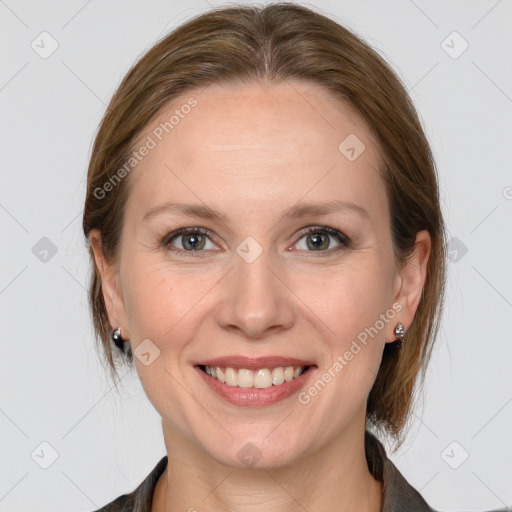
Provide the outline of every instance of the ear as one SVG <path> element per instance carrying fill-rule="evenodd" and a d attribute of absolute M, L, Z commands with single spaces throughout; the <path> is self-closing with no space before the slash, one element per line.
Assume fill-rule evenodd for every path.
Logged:
<path fill-rule="evenodd" d="M 121 328 L 121 335 L 124 340 L 129 340 L 130 336 L 127 327 L 126 316 L 122 291 L 118 270 L 118 266 L 114 263 L 108 262 L 103 253 L 101 237 L 101 232 L 96 229 L 91 229 L 89 236 L 89 241 L 94 254 L 95 262 L 101 277 L 101 284 L 104 301 L 107 311 L 110 324 L 114 329 Z"/>
<path fill-rule="evenodd" d="M 389 331 L 386 339 L 392 342 L 397 339 L 394 330 L 398 322 L 402 323 L 407 331 L 410 328 L 420 301 L 424 284 L 427 276 L 427 266 L 431 249 L 431 239 L 428 231 L 422 230 L 417 233 L 413 251 L 406 263 L 398 270 L 397 284 L 398 290 L 395 296 L 394 304 L 398 303 L 403 307 L 396 315 L 392 322 L 389 322 Z"/>

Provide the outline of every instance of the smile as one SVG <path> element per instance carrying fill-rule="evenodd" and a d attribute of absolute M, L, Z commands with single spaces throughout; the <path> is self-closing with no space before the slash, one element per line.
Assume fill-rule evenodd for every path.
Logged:
<path fill-rule="evenodd" d="M 202 381 L 214 392 L 223 399 L 237 406 L 256 407 L 262 407 L 271 405 L 290 397 L 298 392 L 304 387 L 317 366 L 309 361 L 279 357 L 271 357 L 252 359 L 239 356 L 225 357 L 199 363 L 194 366 Z"/>
<path fill-rule="evenodd" d="M 265 389 L 274 386 L 278 386 L 290 381 L 301 376 L 308 367 L 298 366 L 277 367 L 273 369 L 265 368 L 258 369 L 254 371 L 249 369 L 238 369 L 230 367 L 224 367 L 204 365 L 202 368 L 206 373 L 220 382 L 232 387 Z"/>

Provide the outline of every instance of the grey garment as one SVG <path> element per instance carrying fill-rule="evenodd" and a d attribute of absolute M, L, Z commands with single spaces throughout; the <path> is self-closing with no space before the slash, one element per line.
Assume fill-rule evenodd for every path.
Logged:
<path fill-rule="evenodd" d="M 370 432 L 366 430 L 365 439 L 365 449 L 368 466 L 373 476 L 383 482 L 383 502 L 381 512 L 436 512 L 406 480 L 387 455 L 385 449 L 379 440 Z M 168 459 L 165 455 L 140 485 L 131 493 L 120 496 L 115 500 L 95 512 L 151 512 L 152 499 L 157 481 L 166 468 Z"/>

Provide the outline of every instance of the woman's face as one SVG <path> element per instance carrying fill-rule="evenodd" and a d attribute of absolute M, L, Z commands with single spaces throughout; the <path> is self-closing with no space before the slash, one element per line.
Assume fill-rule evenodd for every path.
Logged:
<path fill-rule="evenodd" d="M 376 142 L 364 122 L 351 108 L 316 85 L 297 81 L 273 85 L 216 85 L 184 95 L 163 109 L 139 138 L 135 149 L 145 146 L 128 178 L 130 187 L 126 208 L 118 262 L 102 271 L 104 291 L 111 321 L 131 343 L 137 370 L 147 396 L 162 417 L 166 442 L 185 444 L 200 454 L 234 467 L 278 467 L 297 461 L 335 443 L 348 443 L 364 429 L 367 398 L 378 371 L 385 343 L 396 340 L 393 330 L 398 321 L 410 325 L 419 296 L 413 290 L 421 286 L 421 268 L 400 271 L 395 267 L 386 194 Z M 221 369 L 214 378 L 203 370 L 208 363 Z M 172 234 L 179 229 L 188 229 L 189 233 Z"/>

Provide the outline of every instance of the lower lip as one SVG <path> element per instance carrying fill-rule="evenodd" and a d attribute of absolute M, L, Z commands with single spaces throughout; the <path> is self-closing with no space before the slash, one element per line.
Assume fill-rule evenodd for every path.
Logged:
<path fill-rule="evenodd" d="M 314 368 L 310 367 L 306 372 L 289 382 L 284 382 L 283 384 L 262 389 L 258 388 L 243 388 L 236 386 L 229 386 L 208 375 L 196 365 L 195 369 L 206 384 L 214 391 L 223 398 L 233 404 L 238 406 L 253 407 L 263 407 L 277 403 L 297 393 L 306 383 L 313 372 Z"/>

